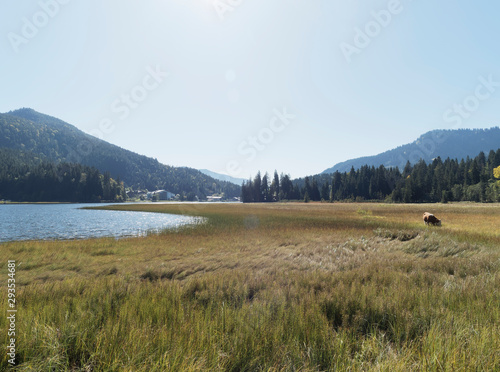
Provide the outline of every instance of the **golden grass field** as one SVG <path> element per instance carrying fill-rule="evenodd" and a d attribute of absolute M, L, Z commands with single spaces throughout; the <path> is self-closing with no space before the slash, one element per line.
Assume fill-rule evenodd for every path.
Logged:
<path fill-rule="evenodd" d="M 366 203 L 360 204 L 296 203 L 274 204 L 168 204 L 118 205 L 111 209 L 186 214 L 207 217 L 207 223 L 139 238 L 16 242 L 0 244 L 3 260 L 15 259 L 17 263 L 18 337 L 17 371 L 193 371 L 496 371 L 500 370 L 500 206 L 495 204 L 427 204 L 405 205 Z M 426 210 L 443 219 L 443 227 L 426 227 L 421 219 Z M 0 369 L 7 368 L 7 355 L 0 355 Z M 7 265 L 2 265 L 0 275 L 7 282 Z M 0 329 L 7 329 L 7 317 L 0 317 Z M 0 307 L 7 309 L 7 297 L 1 296 Z"/>

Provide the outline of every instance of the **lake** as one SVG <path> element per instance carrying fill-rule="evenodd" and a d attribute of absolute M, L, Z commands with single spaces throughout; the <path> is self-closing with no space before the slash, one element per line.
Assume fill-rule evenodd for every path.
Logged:
<path fill-rule="evenodd" d="M 124 237 L 142 236 L 150 232 L 158 232 L 164 229 L 170 229 L 203 222 L 204 218 L 157 213 L 118 211 L 94 210 L 80 209 L 83 207 L 102 206 L 107 204 L 0 204 L 0 242 L 26 240 L 84 239 L 88 238 L 109 237 L 119 238 Z"/>

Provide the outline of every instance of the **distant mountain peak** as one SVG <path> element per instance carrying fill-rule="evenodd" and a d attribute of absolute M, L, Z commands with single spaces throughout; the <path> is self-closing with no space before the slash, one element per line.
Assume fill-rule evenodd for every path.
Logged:
<path fill-rule="evenodd" d="M 206 169 L 199 169 L 200 172 L 213 178 L 222 181 L 230 182 L 231 183 L 241 186 L 246 180 L 242 178 L 237 178 L 227 175 L 219 173 L 214 172 Z"/>
<path fill-rule="evenodd" d="M 28 116 L 34 116 L 38 117 L 43 116 L 49 116 L 44 114 L 43 114 L 31 108 L 28 108 L 24 107 L 22 108 L 10 111 L 7 113 L 8 115 L 17 116 L 23 116 L 21 117 Z"/>
<path fill-rule="evenodd" d="M 58 118 L 48 115 L 39 112 L 31 108 L 23 108 L 15 110 L 6 113 L 9 115 L 29 120 L 35 123 L 40 124 L 44 124 L 50 126 L 59 128 L 64 127 L 69 128 L 69 127 L 79 130 L 70 124 L 69 124 Z"/>
<path fill-rule="evenodd" d="M 488 152 L 493 149 L 498 149 L 500 142 L 500 129 L 498 126 L 486 129 L 467 129 L 447 130 L 439 129 L 427 132 L 418 137 L 414 142 L 400 146 L 396 148 L 373 156 L 369 156 L 352 159 L 339 163 L 324 171 L 323 174 L 333 173 L 337 171 L 342 172 L 348 172 L 353 167 L 357 169 L 364 165 L 375 166 L 396 167 L 403 168 L 408 161 L 413 164 L 417 163 L 421 159 L 427 162 L 431 161 L 439 156 L 443 159 L 450 158 L 464 159 L 468 156 L 472 157 L 481 152 Z"/>

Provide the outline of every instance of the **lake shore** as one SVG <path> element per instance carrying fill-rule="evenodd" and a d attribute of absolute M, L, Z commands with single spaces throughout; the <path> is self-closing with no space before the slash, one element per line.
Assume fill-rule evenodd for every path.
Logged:
<path fill-rule="evenodd" d="M 111 237 L 118 239 L 126 237 L 143 236 L 170 228 L 175 229 L 182 225 L 200 223 L 200 218 L 161 213 L 136 212 L 101 210 L 92 210 L 91 207 L 96 206 L 105 207 L 109 204 L 9 204 L 0 208 L 0 242 L 39 240 L 54 240 L 58 241 L 106 237 Z"/>

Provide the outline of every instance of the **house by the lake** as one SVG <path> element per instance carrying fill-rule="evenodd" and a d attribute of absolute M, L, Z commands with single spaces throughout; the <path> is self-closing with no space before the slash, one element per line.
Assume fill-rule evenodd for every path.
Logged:
<path fill-rule="evenodd" d="M 148 192 L 147 197 L 148 199 L 153 200 L 174 200 L 176 197 L 176 195 L 168 191 L 164 190 L 157 190 L 152 192 Z"/>
<path fill-rule="evenodd" d="M 220 196 L 213 195 L 211 196 L 207 196 L 207 201 L 210 202 L 218 202 L 222 201 L 222 197 Z"/>

